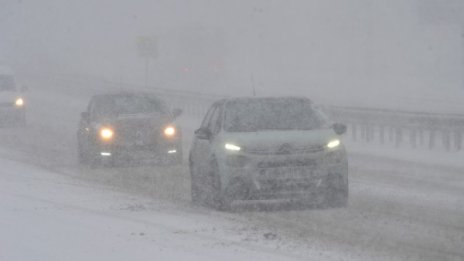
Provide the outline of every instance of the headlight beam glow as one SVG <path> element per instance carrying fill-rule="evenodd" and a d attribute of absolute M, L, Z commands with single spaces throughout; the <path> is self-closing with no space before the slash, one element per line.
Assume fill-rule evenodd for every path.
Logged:
<path fill-rule="evenodd" d="M 112 139 L 114 135 L 114 131 L 111 129 L 107 127 L 100 129 L 100 137 L 104 140 L 110 140 Z"/>
<path fill-rule="evenodd" d="M 169 137 L 173 137 L 176 133 L 176 129 L 172 126 L 169 126 L 165 128 L 164 131 L 165 136 Z"/>
<path fill-rule="evenodd" d="M 336 139 L 338 140 L 333 140 L 328 143 L 327 146 L 330 149 L 336 148 L 336 147 L 340 146 L 341 143 L 340 140 Z"/>
<path fill-rule="evenodd" d="M 20 107 L 24 106 L 24 100 L 21 98 L 17 98 L 15 101 L 15 106 Z"/>
<path fill-rule="evenodd" d="M 242 148 L 238 146 L 230 143 L 226 143 L 225 145 L 225 149 L 231 151 L 240 151 L 241 149 Z"/>

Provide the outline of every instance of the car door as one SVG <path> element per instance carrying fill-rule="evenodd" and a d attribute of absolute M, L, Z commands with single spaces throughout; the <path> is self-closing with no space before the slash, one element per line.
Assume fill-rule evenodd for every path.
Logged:
<path fill-rule="evenodd" d="M 212 149 L 213 144 L 219 129 L 215 127 L 217 124 L 223 107 L 219 104 L 214 104 L 208 112 L 203 121 L 201 125 L 200 129 L 196 131 L 191 157 L 192 161 L 199 172 L 203 173 L 207 172 L 211 160 L 213 156 Z M 210 133 L 209 138 L 202 137 L 201 132 L 199 136 L 198 131 L 206 132 Z"/>
<path fill-rule="evenodd" d="M 209 140 L 202 138 L 198 133 L 199 131 L 208 129 L 208 127 L 211 117 L 218 106 L 215 104 L 210 107 L 210 108 L 203 119 L 199 129 L 195 131 L 195 133 L 191 151 L 190 155 L 190 159 L 193 164 L 194 162 L 194 165 L 199 166 L 202 161 L 204 157 L 201 155 L 205 153 L 205 152 L 209 142 Z"/>
<path fill-rule="evenodd" d="M 208 129 L 209 129 L 211 133 L 211 137 L 206 147 L 206 150 L 204 155 L 208 158 L 204 159 L 209 162 L 214 159 L 215 159 L 216 155 L 214 154 L 215 152 L 215 148 L 217 147 L 218 139 L 218 135 L 220 131 L 221 127 L 221 122 L 223 107 L 221 104 L 218 104 L 216 108 L 212 114 L 208 124 Z"/>

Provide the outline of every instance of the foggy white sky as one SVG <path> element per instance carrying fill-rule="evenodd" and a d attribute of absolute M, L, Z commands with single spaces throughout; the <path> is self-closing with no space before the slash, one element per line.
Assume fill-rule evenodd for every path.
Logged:
<path fill-rule="evenodd" d="M 422 19 L 424 14 L 419 12 L 417 0 L 347 0 L 313 1 L 255 0 L 225 1 L 203 0 L 136 0 L 132 1 L 90 0 L 73 1 L 69 0 L 0 0 L 0 61 L 23 71 L 86 74 L 100 76 L 110 80 L 137 83 L 143 83 L 144 63 L 137 55 L 135 44 L 138 36 L 145 35 L 157 36 L 159 40 L 159 58 L 150 68 L 150 84 L 214 93 L 246 95 L 250 93 L 250 78 L 253 73 L 258 92 L 262 94 L 303 94 L 332 102 L 341 100 L 327 98 L 333 92 L 342 93 L 342 97 L 356 101 L 380 95 L 398 100 L 398 91 L 416 100 L 421 98 L 419 92 L 433 92 L 462 93 L 462 28 L 456 23 L 448 21 L 439 23 Z M 203 32 L 218 32 L 222 40 L 209 46 L 211 52 L 201 56 L 219 56 L 220 76 L 214 77 L 204 71 L 197 73 L 195 65 L 210 68 L 217 66 L 207 64 L 212 60 L 187 57 L 179 48 L 179 36 L 191 28 Z M 186 77 L 183 67 L 191 68 Z"/>

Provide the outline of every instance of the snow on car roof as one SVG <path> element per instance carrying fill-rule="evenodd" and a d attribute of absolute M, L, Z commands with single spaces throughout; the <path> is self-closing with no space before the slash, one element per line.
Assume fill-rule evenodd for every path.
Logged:
<path fill-rule="evenodd" d="M 224 101 L 229 102 L 256 102 L 275 101 L 292 101 L 290 100 L 299 101 L 305 101 L 310 102 L 312 101 L 308 98 L 304 97 L 288 96 L 283 96 L 279 97 L 244 97 L 230 98 L 224 99 Z"/>
<path fill-rule="evenodd" d="M 114 92 L 109 92 L 107 93 L 94 95 L 94 97 L 103 97 L 120 96 L 146 96 L 161 99 L 159 96 L 153 93 L 148 92 L 132 91 L 116 91 Z"/>

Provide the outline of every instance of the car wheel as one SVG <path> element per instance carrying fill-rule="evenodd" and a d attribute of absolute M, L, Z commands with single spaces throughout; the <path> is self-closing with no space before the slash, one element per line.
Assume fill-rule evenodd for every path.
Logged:
<path fill-rule="evenodd" d="M 218 210 L 225 211 L 229 211 L 231 207 L 231 203 L 230 197 L 223 193 L 221 189 L 221 184 L 218 165 L 216 161 L 213 161 L 210 166 L 210 171 L 207 176 L 205 184 L 207 189 L 207 201 L 209 206 Z"/>
<path fill-rule="evenodd" d="M 79 165 L 87 165 L 88 163 L 88 157 L 84 151 L 84 149 L 83 149 L 81 144 L 79 142 L 78 147 L 78 161 Z"/>
<path fill-rule="evenodd" d="M 202 195 L 201 191 L 199 187 L 199 181 L 198 172 L 196 171 L 194 166 L 192 162 L 190 162 L 189 167 L 191 179 L 191 199 L 193 204 L 198 205 L 202 204 Z"/>
<path fill-rule="evenodd" d="M 327 207 L 334 208 L 342 208 L 348 206 L 349 188 L 348 183 L 344 181 L 343 180 L 340 175 L 337 175 L 338 178 L 329 178 L 329 186 L 326 192 L 326 201 Z"/>

